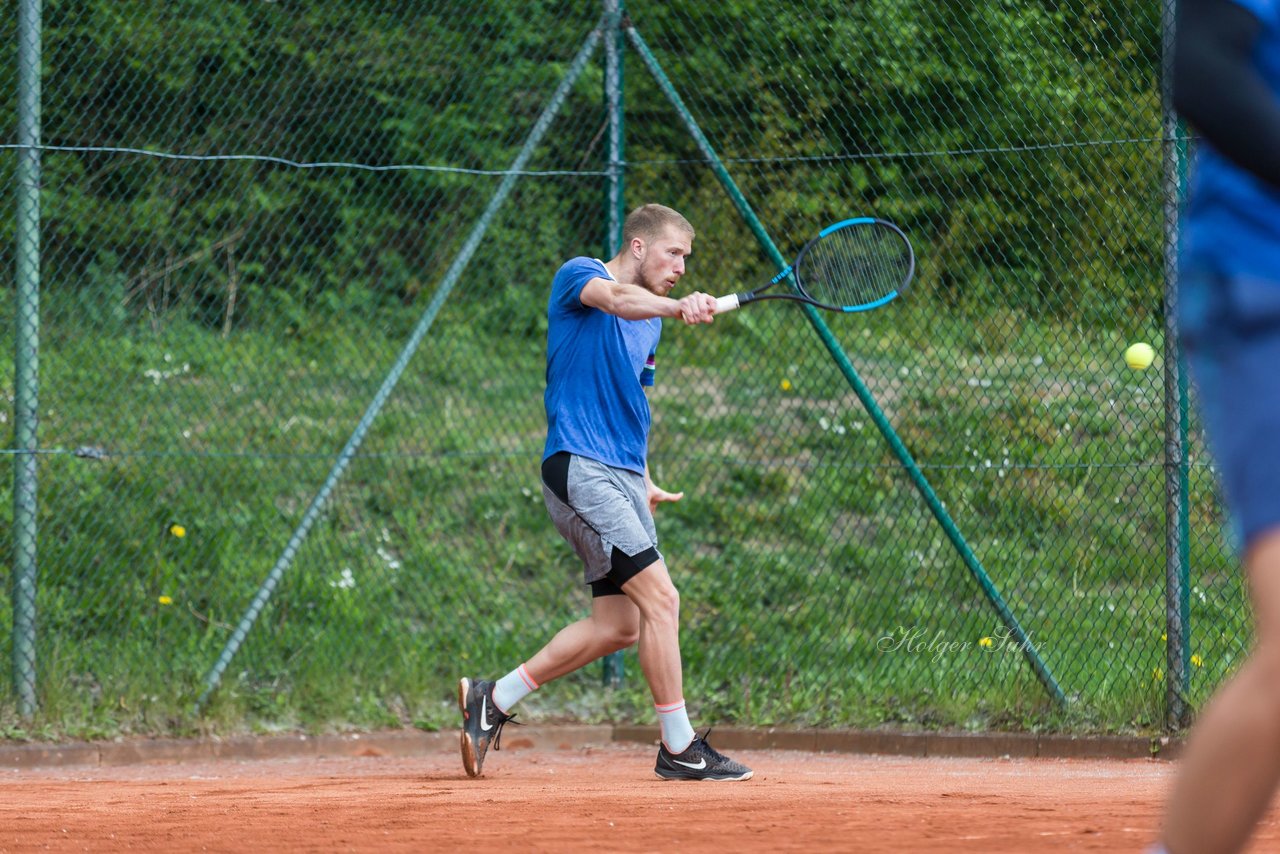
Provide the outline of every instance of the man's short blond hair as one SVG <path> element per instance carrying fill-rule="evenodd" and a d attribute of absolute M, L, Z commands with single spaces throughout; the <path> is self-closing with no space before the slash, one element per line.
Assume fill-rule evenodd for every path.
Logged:
<path fill-rule="evenodd" d="M 658 204 L 647 204 L 633 210 L 627 217 L 623 226 L 623 244 L 628 246 L 633 239 L 639 238 L 647 242 L 660 238 L 669 227 L 675 227 L 685 232 L 691 239 L 695 233 L 693 227 L 683 215 L 671 208 Z"/>

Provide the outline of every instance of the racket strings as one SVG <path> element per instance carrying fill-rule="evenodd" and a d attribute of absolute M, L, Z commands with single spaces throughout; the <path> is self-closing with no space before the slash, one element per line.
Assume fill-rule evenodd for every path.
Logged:
<path fill-rule="evenodd" d="M 810 247 L 801 260 L 797 271 L 800 287 L 814 300 L 831 306 L 852 307 L 871 305 L 893 294 L 906 283 L 913 265 L 910 247 L 895 230 L 879 225 L 844 227 L 829 234 Z"/>

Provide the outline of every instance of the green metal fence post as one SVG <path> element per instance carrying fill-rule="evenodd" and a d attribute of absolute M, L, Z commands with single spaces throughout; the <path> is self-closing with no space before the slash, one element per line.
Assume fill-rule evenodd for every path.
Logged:
<path fill-rule="evenodd" d="M 15 367 L 15 433 L 16 447 L 13 506 L 14 532 L 14 565 L 12 575 L 13 630 L 13 674 L 20 716 L 30 717 L 36 710 L 36 672 L 35 634 L 38 531 L 37 523 L 38 377 L 40 261 L 41 87 L 41 0 L 23 0 L 19 6 L 18 61 L 18 125 L 16 264 L 17 292 Z"/>
<path fill-rule="evenodd" d="M 1162 5 L 1162 145 L 1164 184 L 1164 239 L 1163 243 L 1165 344 L 1164 351 L 1166 542 L 1165 566 L 1166 586 L 1166 665 L 1169 673 L 1166 685 L 1167 724 L 1174 730 L 1189 726 L 1192 712 L 1187 700 L 1190 689 L 1190 625 L 1188 461 L 1186 452 L 1188 427 L 1188 385 L 1177 335 L 1178 274 L 1177 259 L 1180 236 L 1179 214 L 1185 185 L 1186 157 L 1179 120 L 1173 108 L 1171 91 L 1173 42 L 1175 27 L 1175 3 L 1168 0 Z"/>
<path fill-rule="evenodd" d="M 814 308 L 805 304 L 804 309 L 810 322 L 877 427 L 886 440 L 974 578 L 1010 633 L 1043 686 L 1059 705 L 1066 705 L 1065 695 L 1041 658 L 1035 646 L 1007 605 L 914 460 L 888 421 L 833 334 Z M 660 87 L 683 121 L 712 167 L 725 190 L 761 245 L 780 270 L 790 263 L 781 254 L 665 73 L 636 28 L 624 21 L 627 35 Z"/>
<path fill-rule="evenodd" d="M 281 555 L 259 589 L 205 681 L 205 687 L 196 704 L 200 709 L 220 683 L 222 675 L 270 598 L 281 578 L 292 562 L 379 413 L 391 394 L 415 352 L 430 330 L 438 313 L 473 256 L 496 214 L 507 198 L 599 44 L 602 33 L 602 23 L 592 30 L 568 69 L 469 235 L 458 255 L 452 261 L 431 301 L 390 371 L 343 449 L 321 488 L 312 501 Z"/>
<path fill-rule="evenodd" d="M 621 28 L 622 17 L 625 13 L 624 0 L 604 0 L 604 41 L 606 65 L 604 86 L 608 123 L 607 146 L 607 169 L 605 258 L 612 257 L 621 247 L 623 221 L 625 217 L 624 169 L 625 143 L 624 77 L 623 56 L 626 41 Z M 621 687 L 625 675 L 623 653 L 619 651 L 603 657 L 602 680 L 607 687 Z"/>

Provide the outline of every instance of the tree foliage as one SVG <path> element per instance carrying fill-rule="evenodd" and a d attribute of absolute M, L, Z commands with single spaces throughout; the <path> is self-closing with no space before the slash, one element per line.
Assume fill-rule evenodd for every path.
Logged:
<path fill-rule="evenodd" d="M 321 300 L 345 307 L 413 301 L 457 251 L 601 11 L 596 2 L 282 2 L 156 3 L 139 0 L 48 0 L 45 9 L 44 141 L 55 148 L 45 158 L 45 241 L 48 275 L 69 290 L 90 290 L 119 312 L 161 312 L 174 303 L 214 324 L 227 321 L 228 287 L 242 295 L 236 323 L 281 316 L 291 305 Z M 1140 303 L 1159 298 L 1160 250 L 1159 9 L 1135 0 L 1012 3 L 1005 0 L 763 3 L 633 2 L 627 12 L 768 226 L 799 235 L 851 210 L 887 215 L 909 227 L 921 254 L 921 285 L 958 304 L 1000 301 L 1065 315 L 1092 301 Z M 529 169 L 583 175 L 524 178 L 517 219 L 553 235 L 515 249 L 527 268 L 602 245 L 604 130 L 602 53 L 596 54 Z M 656 192 L 727 228 L 729 219 L 712 210 L 716 181 L 682 123 L 631 50 L 625 67 L 630 197 Z M 755 260 L 726 262 L 725 274 L 747 276 Z M 14 91 L 12 64 L 0 86 Z"/>

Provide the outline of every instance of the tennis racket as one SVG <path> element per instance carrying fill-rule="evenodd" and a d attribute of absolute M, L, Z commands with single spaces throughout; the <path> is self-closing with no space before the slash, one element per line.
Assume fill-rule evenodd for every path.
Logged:
<path fill-rule="evenodd" d="M 871 217 L 862 217 L 843 220 L 825 228 L 801 249 L 794 263 L 783 270 L 767 284 L 753 291 L 726 295 L 717 299 L 717 314 L 731 311 L 747 303 L 771 299 L 786 299 L 809 304 L 822 309 L 844 312 L 867 311 L 884 305 L 904 294 L 913 276 L 915 264 L 912 247 L 904 232 L 891 222 Z M 793 292 L 767 292 L 790 276 L 794 278 Z"/>

